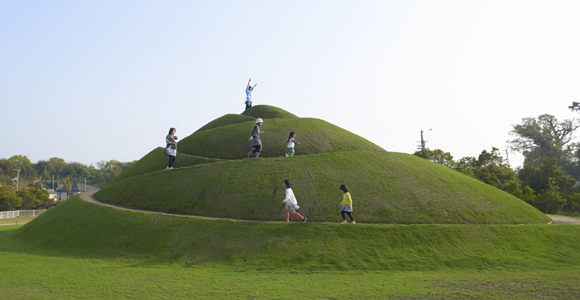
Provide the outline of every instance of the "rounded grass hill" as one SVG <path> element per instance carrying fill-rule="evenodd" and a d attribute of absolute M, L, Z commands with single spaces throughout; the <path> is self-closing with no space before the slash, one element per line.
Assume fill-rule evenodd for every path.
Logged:
<path fill-rule="evenodd" d="M 179 141 L 178 147 L 179 153 L 173 170 L 165 170 L 167 159 L 161 147 L 154 149 L 95 195 L 98 200 L 123 206 L 148 210 L 211 217 L 271 221 L 282 221 L 284 217 L 282 200 L 286 194 L 282 184 L 284 179 L 290 179 L 300 207 L 299 212 L 313 222 L 336 222 L 341 220 L 339 205 L 343 197 L 338 187 L 343 183 L 349 186 L 353 199 L 354 215 L 357 222 L 400 224 L 513 224 L 550 222 L 549 218 L 531 206 L 511 195 L 460 173 L 409 154 L 388 152 L 362 137 L 319 119 L 298 117 L 279 108 L 263 105 L 250 108 L 240 115 L 228 114 L 207 124 L 189 136 Z M 262 139 L 263 149 L 259 158 L 244 158 L 250 149 L 249 137 L 257 117 L 264 119 Z M 297 132 L 296 157 L 284 157 L 289 131 Z"/>

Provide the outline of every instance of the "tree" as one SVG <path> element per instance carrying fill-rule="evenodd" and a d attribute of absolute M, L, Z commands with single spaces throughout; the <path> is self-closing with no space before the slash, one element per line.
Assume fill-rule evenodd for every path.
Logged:
<path fill-rule="evenodd" d="M 8 159 L 18 162 L 20 165 L 25 166 L 32 166 L 32 165 L 31 161 L 26 157 L 28 156 L 17 155 L 15 155 L 13 156 Z"/>
<path fill-rule="evenodd" d="M 537 195 L 535 195 L 535 191 L 529 186 L 522 186 L 522 185 L 521 181 L 517 180 L 507 186 L 504 190 L 508 192 L 518 198 L 526 202 L 531 205 L 535 205 L 535 202 L 537 198 Z"/>
<path fill-rule="evenodd" d="M 4 185 L 0 187 L 0 208 L 6 209 L 8 206 L 8 209 L 16 207 L 20 207 L 22 204 L 22 198 L 21 198 L 17 195 L 15 187 L 8 185 Z"/>
<path fill-rule="evenodd" d="M 449 152 L 445 152 L 440 149 L 431 150 L 427 149 L 422 149 L 415 152 L 414 155 L 428 160 L 444 166 L 450 168 L 454 168 L 455 164 L 453 160 L 453 156 Z"/>
<path fill-rule="evenodd" d="M 537 204 L 544 205 L 545 209 L 543 210 L 547 213 L 562 213 L 564 205 L 566 205 L 566 199 L 561 196 L 559 192 L 559 188 L 553 183 L 555 183 L 553 179 L 549 180 L 547 189 L 542 192 L 537 199 Z"/>
<path fill-rule="evenodd" d="M 521 119 L 523 124 L 513 125 L 513 130 L 509 133 L 516 138 L 508 142 L 512 150 L 520 152 L 524 155 L 526 163 L 527 162 L 538 168 L 546 157 L 556 159 L 558 164 L 564 168 L 572 170 L 576 160 L 574 154 L 573 144 L 566 147 L 572 140 L 574 132 L 580 127 L 580 121 L 577 119 L 566 119 L 560 123 L 553 115 L 545 114 L 535 118 L 530 117 Z"/>
<path fill-rule="evenodd" d="M 42 190 L 43 188 L 42 180 L 42 176 L 40 176 L 34 180 L 33 185 L 36 189 L 38 189 Z"/>
<path fill-rule="evenodd" d="M 64 187 L 66 190 L 67 195 L 67 199 L 70 198 L 70 193 L 72 186 L 72 182 L 69 175 L 66 178 L 62 180 L 62 183 Z"/>
<path fill-rule="evenodd" d="M 518 170 L 518 177 L 522 182 L 523 185 L 528 185 L 538 194 L 549 188 L 550 182 L 553 181 L 553 184 L 559 188 L 559 192 L 564 195 L 574 192 L 574 187 L 576 182 L 575 179 L 570 176 L 557 164 L 556 159 L 550 158 L 545 158 L 539 168 L 534 166 L 528 162 L 524 163 L 524 167 Z"/>
<path fill-rule="evenodd" d="M 466 175 L 474 178 L 500 189 L 505 190 L 507 186 L 512 185 L 517 181 L 515 172 L 508 167 L 498 148 L 492 147 L 492 151 L 483 150 L 477 159 L 474 157 L 465 157 L 461 158 L 457 165 L 462 173 Z"/>

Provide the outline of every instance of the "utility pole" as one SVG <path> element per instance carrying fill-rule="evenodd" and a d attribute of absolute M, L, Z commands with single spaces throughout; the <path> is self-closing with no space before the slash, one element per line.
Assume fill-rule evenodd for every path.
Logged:
<path fill-rule="evenodd" d="M 425 140 L 424 139 L 424 135 L 423 137 L 424 132 L 425 131 L 421 130 L 421 137 L 420 146 L 417 148 L 420 150 L 422 150 L 426 148 L 426 142 L 429 142 Z M 428 130 L 430 131 L 433 129 Z"/>
<path fill-rule="evenodd" d="M 52 188 L 54 192 L 54 173 L 52 176 Z"/>
<path fill-rule="evenodd" d="M 15 169 L 13 170 L 17 172 L 17 176 L 16 179 L 17 185 L 16 189 L 18 192 L 19 186 L 19 172 L 22 170 L 18 169 Z"/>

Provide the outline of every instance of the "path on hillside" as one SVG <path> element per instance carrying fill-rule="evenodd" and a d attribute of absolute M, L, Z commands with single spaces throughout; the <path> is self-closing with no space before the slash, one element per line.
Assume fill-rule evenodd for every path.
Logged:
<path fill-rule="evenodd" d="M 211 219 L 223 219 L 241 221 L 250 221 L 248 220 L 241 220 L 229 218 L 223 218 L 211 217 L 199 216 L 184 214 L 169 213 L 161 212 L 151 211 L 140 209 L 123 207 L 118 205 L 101 202 L 92 196 L 99 190 L 93 190 L 81 193 L 80 194 L 80 198 L 84 201 L 103 206 L 105 206 L 121 210 L 136 211 L 151 213 L 171 216 L 188 217 L 192 218 Z"/>
<path fill-rule="evenodd" d="M 554 221 L 554 224 L 565 224 L 580 225 L 580 219 L 557 215 L 546 215 L 549 217 Z"/>
<path fill-rule="evenodd" d="M 81 193 L 80 196 L 82 200 L 88 202 L 117 209 L 133 211 L 138 211 L 165 215 L 185 217 L 191 217 L 209 219 L 228 219 L 233 220 L 230 218 L 220 218 L 210 217 L 196 216 L 183 214 L 179 214 L 159 212 L 145 210 L 132 208 L 128 208 L 112 204 L 105 203 L 101 202 L 94 198 L 93 194 L 99 190 L 94 190 Z M 580 219 L 563 216 L 557 215 L 546 215 L 553 220 L 553 224 L 563 224 L 580 225 Z M 237 220 L 240 221 L 248 221 L 246 220 Z"/>

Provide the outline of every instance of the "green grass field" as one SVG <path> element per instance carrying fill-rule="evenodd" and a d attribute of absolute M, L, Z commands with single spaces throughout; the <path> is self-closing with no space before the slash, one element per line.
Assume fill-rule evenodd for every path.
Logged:
<path fill-rule="evenodd" d="M 162 148 L 155 148 L 95 195 L 99 200 L 152 211 L 179 213 L 183 215 L 117 209 L 83 201 L 76 195 L 24 225 L 0 227 L 0 298 L 5 299 L 576 299 L 580 293 L 580 225 L 547 225 L 550 219 L 531 206 L 508 194 L 457 172 L 408 154 L 387 152 L 361 137 L 321 120 L 298 117 L 281 109 L 269 106 L 256 106 L 240 115 L 229 114 L 212 121 L 179 143 L 179 153 L 174 170 L 164 170 L 167 159 Z M 283 179 L 290 179 L 303 213 L 310 222 L 283 222 Z M 249 149 L 248 139 L 255 117 L 264 118 L 264 159 L 241 159 Z M 343 182 L 350 186 L 354 202 L 354 215 L 358 223 L 342 225 L 338 205 L 343 197 L 338 188 Z M 283 158 L 286 136 L 290 130 L 298 132 L 297 157 Z"/>
<path fill-rule="evenodd" d="M 23 226 L 0 226 L 0 281 L 11 296 L 6 299 L 40 298 L 53 299 L 76 298 L 155 298 L 290 299 L 327 298 L 334 299 L 389 298 L 462 299 L 466 298 L 499 299 L 525 299 L 541 297 L 572 298 L 580 292 L 577 284 L 580 272 L 580 227 L 569 225 L 404 225 L 266 222 L 225 220 L 170 216 L 151 213 L 118 210 L 84 202 L 75 196 Z"/>

